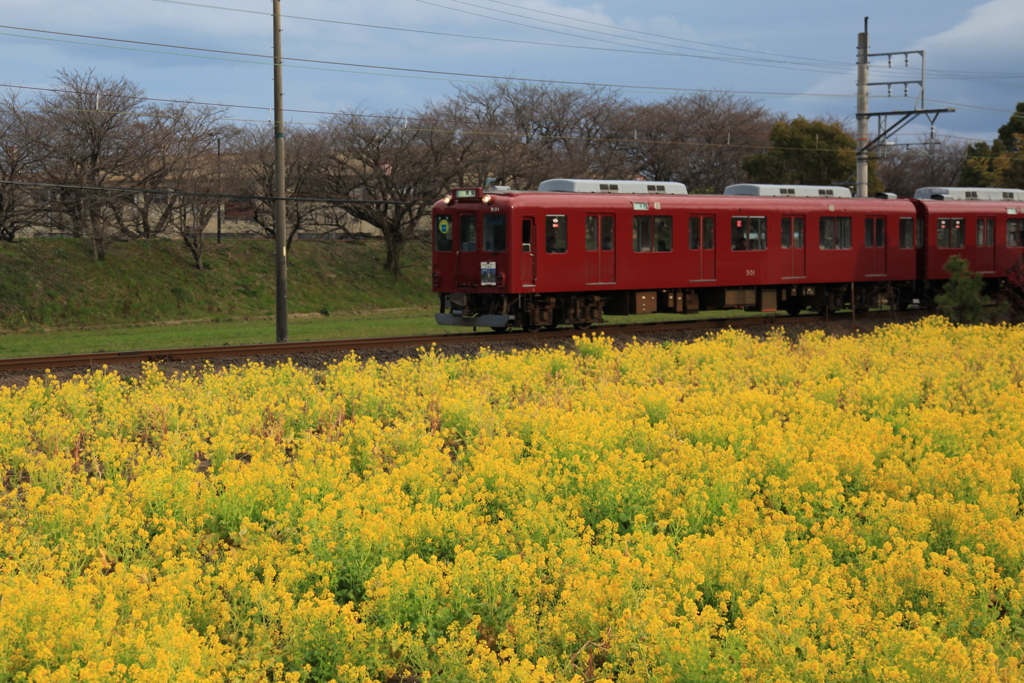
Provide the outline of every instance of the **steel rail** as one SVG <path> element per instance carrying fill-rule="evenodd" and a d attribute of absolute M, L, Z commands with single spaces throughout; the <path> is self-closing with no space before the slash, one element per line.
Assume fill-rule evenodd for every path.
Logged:
<path fill-rule="evenodd" d="M 389 348 L 443 346 L 459 344 L 486 345 L 492 343 L 527 340 L 540 343 L 546 340 L 571 337 L 589 333 L 598 333 L 619 335 L 691 330 L 707 330 L 826 322 L 825 316 L 817 315 L 783 316 L 783 315 L 730 318 L 598 325 L 582 331 L 571 328 L 560 328 L 538 332 L 475 332 L 379 338 L 368 338 L 164 349 L 86 353 L 0 359 L 0 372 L 75 367 L 100 368 L 104 366 L 135 362 L 183 361 L 230 357 L 244 358 L 271 355 L 286 355 L 325 351 L 351 351 Z M 888 312 L 858 315 L 861 320 L 891 316 Z M 831 314 L 830 320 L 838 322 L 851 319 L 849 314 Z"/>

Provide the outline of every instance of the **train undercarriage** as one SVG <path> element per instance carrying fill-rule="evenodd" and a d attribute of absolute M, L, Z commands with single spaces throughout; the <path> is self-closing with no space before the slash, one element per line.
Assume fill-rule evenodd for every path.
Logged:
<path fill-rule="evenodd" d="M 604 315 L 637 315 L 655 313 L 689 314 L 701 311 L 734 309 L 765 312 L 784 311 L 793 316 L 809 309 L 820 313 L 853 308 L 858 311 L 892 307 L 903 310 L 914 304 L 928 306 L 937 290 L 934 283 L 906 281 L 746 287 L 742 288 L 715 287 L 694 289 L 622 290 L 595 292 L 567 292 L 536 294 L 458 293 L 440 294 L 440 312 L 435 316 L 439 324 L 503 330 L 518 328 L 529 331 L 569 326 L 582 330 L 604 321 Z"/>

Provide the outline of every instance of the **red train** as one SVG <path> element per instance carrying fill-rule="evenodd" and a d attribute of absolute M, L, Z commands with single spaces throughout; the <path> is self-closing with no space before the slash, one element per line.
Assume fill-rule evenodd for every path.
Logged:
<path fill-rule="evenodd" d="M 433 207 L 433 291 L 440 295 L 439 324 L 506 329 L 515 325 L 527 330 L 570 324 L 582 329 L 603 320 L 603 314 L 683 313 L 726 308 L 797 313 L 805 309 L 867 308 L 891 301 L 904 308 L 916 299 L 928 302 L 948 276 L 942 268 L 951 256 L 959 253 L 994 289 L 1024 253 L 1024 190 L 967 188 L 922 188 L 911 198 L 852 198 L 846 188 L 766 185 L 733 185 L 722 195 L 689 195 L 680 183 L 554 179 L 543 182 L 537 192 L 513 191 L 505 187 L 456 189 Z"/>

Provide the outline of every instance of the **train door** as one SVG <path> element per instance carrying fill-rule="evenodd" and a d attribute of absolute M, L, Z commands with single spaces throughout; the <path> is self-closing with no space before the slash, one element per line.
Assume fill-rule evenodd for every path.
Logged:
<path fill-rule="evenodd" d="M 784 257 L 783 277 L 796 278 L 806 278 L 805 222 L 805 216 L 783 216 L 781 220 L 781 236 L 783 253 L 789 255 Z"/>
<path fill-rule="evenodd" d="M 456 237 L 458 241 L 458 245 L 456 253 L 456 285 L 469 286 L 478 284 L 480 261 L 477 257 L 477 215 L 473 213 L 465 213 L 458 216 L 458 233 Z"/>
<path fill-rule="evenodd" d="M 886 219 L 882 217 L 865 217 L 865 242 L 867 275 L 887 275 Z"/>
<path fill-rule="evenodd" d="M 600 271 L 600 263 L 599 216 L 593 215 L 586 215 L 584 229 L 585 263 L 585 284 L 601 284 Z"/>
<path fill-rule="evenodd" d="M 995 217 L 990 217 L 976 218 L 976 242 L 975 257 L 972 261 L 972 268 L 979 273 L 991 273 L 995 271 Z"/>
<path fill-rule="evenodd" d="M 691 274 L 690 281 L 711 281 L 716 280 L 715 231 L 715 216 L 691 216 L 689 222 L 689 248 L 692 253 L 696 253 L 697 257 L 696 267 Z"/>
<path fill-rule="evenodd" d="M 616 280 L 616 257 L 615 252 L 614 215 L 586 215 L 584 229 L 585 245 L 585 284 L 614 284 Z"/>
<path fill-rule="evenodd" d="M 531 287 L 536 285 L 536 248 L 537 238 L 534 218 L 527 217 L 522 219 L 521 246 L 521 263 L 522 285 Z"/>

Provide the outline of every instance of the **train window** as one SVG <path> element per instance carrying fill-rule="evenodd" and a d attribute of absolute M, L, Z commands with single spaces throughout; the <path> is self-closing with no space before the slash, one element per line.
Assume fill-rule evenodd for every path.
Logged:
<path fill-rule="evenodd" d="M 903 217 L 899 219 L 899 248 L 904 249 L 914 248 L 914 225 L 913 218 Z"/>
<path fill-rule="evenodd" d="M 822 216 L 820 220 L 819 227 L 820 249 L 828 250 L 839 249 L 852 249 L 852 218 L 848 216 Z"/>
<path fill-rule="evenodd" d="M 476 214 L 464 214 L 460 216 L 460 250 L 467 252 L 476 251 Z"/>
<path fill-rule="evenodd" d="M 546 217 L 546 253 L 565 253 L 567 250 L 567 223 L 565 215 L 550 215 Z"/>
<path fill-rule="evenodd" d="M 1024 234 L 1022 234 L 1022 223 L 1021 219 L 1013 218 L 1015 219 L 1007 219 L 1007 247 L 1020 247 L 1024 246 Z"/>
<path fill-rule="evenodd" d="M 985 246 L 994 246 L 995 242 L 995 218 L 979 218 L 976 222 L 976 246 L 982 247 Z"/>
<path fill-rule="evenodd" d="M 602 251 L 614 251 L 614 216 L 601 216 L 601 247 Z"/>
<path fill-rule="evenodd" d="M 434 244 L 435 251 L 451 251 L 452 247 L 452 222 L 451 215 L 439 215 L 435 217 Z"/>
<path fill-rule="evenodd" d="M 633 222 L 633 248 L 635 252 L 667 252 L 672 250 L 672 218 L 667 216 L 635 216 Z"/>
<path fill-rule="evenodd" d="M 585 247 L 587 251 L 596 251 L 598 247 L 598 216 L 586 216 L 585 221 Z"/>
<path fill-rule="evenodd" d="M 664 252 L 672 251 L 673 245 L 673 224 L 671 216 L 654 216 L 654 225 L 655 251 Z"/>
<path fill-rule="evenodd" d="M 783 217 L 781 220 L 781 245 L 783 249 L 787 249 L 791 248 L 792 242 L 792 217 Z"/>
<path fill-rule="evenodd" d="M 766 217 L 750 216 L 752 217 L 732 217 L 732 251 L 765 250 L 767 245 L 766 226 Z"/>
<path fill-rule="evenodd" d="M 653 250 L 653 232 L 651 218 L 650 216 L 645 215 L 643 216 L 635 216 L 633 219 L 633 248 L 634 252 L 649 252 Z"/>
<path fill-rule="evenodd" d="M 707 216 L 703 218 L 703 249 L 707 250 L 715 248 L 715 220 L 713 216 Z"/>
<path fill-rule="evenodd" d="M 872 247 L 885 247 L 885 219 L 880 217 L 879 218 L 867 217 L 865 220 L 865 239 L 864 246 L 869 248 Z"/>
<path fill-rule="evenodd" d="M 964 245 L 964 219 L 960 218 L 940 218 L 937 222 L 937 246 L 940 248 L 962 248 Z"/>
<path fill-rule="evenodd" d="M 533 223 L 532 219 L 524 219 L 522 222 L 522 252 L 532 252 L 532 235 L 531 235 Z"/>
<path fill-rule="evenodd" d="M 483 238 L 483 250 L 491 252 L 501 252 L 505 251 L 506 245 L 506 218 L 504 214 L 496 213 L 484 215 Z"/>

